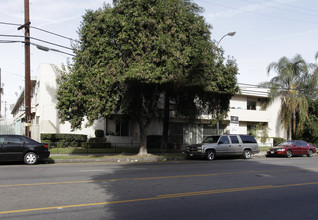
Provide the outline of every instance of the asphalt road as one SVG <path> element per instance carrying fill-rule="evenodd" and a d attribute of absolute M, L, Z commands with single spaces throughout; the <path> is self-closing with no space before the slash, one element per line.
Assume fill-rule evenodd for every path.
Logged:
<path fill-rule="evenodd" d="M 318 157 L 296 157 L 294 158 L 253 158 L 249 160 L 237 159 L 219 159 L 212 161 L 197 160 L 173 162 L 143 163 L 113 164 L 108 163 L 42 164 L 31 166 L 20 164 L 0 164 L 0 219 L 42 219 L 101 219 L 200 219 L 298 219 L 317 219 L 318 197 Z"/>

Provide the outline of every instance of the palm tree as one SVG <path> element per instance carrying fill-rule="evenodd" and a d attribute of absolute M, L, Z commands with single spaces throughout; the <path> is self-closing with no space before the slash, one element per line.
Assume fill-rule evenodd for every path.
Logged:
<path fill-rule="evenodd" d="M 297 135 L 295 134 L 300 134 L 303 128 L 305 120 L 306 120 L 308 111 L 308 102 L 305 96 L 306 91 L 306 85 L 308 85 L 308 76 L 310 75 L 308 72 L 309 67 L 302 57 L 300 55 L 296 55 L 294 58 L 290 59 L 283 57 L 278 60 L 278 62 L 273 62 L 269 65 L 267 70 L 268 74 L 272 71 L 276 71 L 277 76 L 273 77 L 266 85 L 270 86 L 270 96 L 272 99 L 276 97 L 281 97 L 281 109 L 280 114 L 283 127 L 284 127 L 288 130 L 288 134 L 287 138 L 291 139 Z"/>

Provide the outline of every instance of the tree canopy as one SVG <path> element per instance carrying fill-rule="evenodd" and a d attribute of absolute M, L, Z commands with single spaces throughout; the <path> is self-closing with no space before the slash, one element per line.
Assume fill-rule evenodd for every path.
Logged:
<path fill-rule="evenodd" d="M 270 87 L 271 89 L 270 94 L 271 98 L 277 97 L 281 97 L 281 109 L 280 114 L 283 126 L 288 130 L 288 137 L 289 139 L 301 136 L 305 123 L 308 118 L 308 109 L 309 105 L 307 101 L 317 98 L 317 85 L 318 85 L 317 65 L 308 63 L 299 55 L 297 55 L 291 59 L 284 57 L 280 58 L 277 62 L 272 62 L 268 67 L 268 74 L 270 71 L 274 71 L 278 74 L 268 82 L 262 84 Z"/>
<path fill-rule="evenodd" d="M 147 129 L 152 119 L 158 115 L 158 106 L 161 100 L 160 96 L 168 84 L 174 91 L 174 100 L 179 107 L 179 114 L 186 116 L 193 116 L 201 113 L 200 109 L 212 113 L 216 111 L 223 112 L 228 110 L 229 100 L 237 91 L 236 82 L 236 77 L 238 70 L 234 60 L 227 60 L 225 65 L 223 56 L 215 46 L 215 42 L 211 40 L 211 26 L 207 24 L 201 14 L 202 8 L 188 0 L 115 0 L 112 6 L 106 5 L 95 11 L 88 10 L 84 16 L 79 31 L 80 42 L 74 46 L 76 55 L 61 74 L 57 96 L 59 116 L 62 121 L 69 121 L 74 129 L 81 127 L 84 117 L 88 120 L 90 124 L 100 117 L 108 117 L 112 114 L 119 111 L 138 121 L 140 132 L 141 151 L 146 152 L 146 139 Z"/>

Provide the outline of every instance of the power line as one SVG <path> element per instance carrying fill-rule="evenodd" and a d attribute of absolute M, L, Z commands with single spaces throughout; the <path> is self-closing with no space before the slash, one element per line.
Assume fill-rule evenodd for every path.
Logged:
<path fill-rule="evenodd" d="M 254 2 L 247 0 L 240 0 L 248 3 L 256 4 L 254 5 L 260 5 L 266 7 L 268 7 L 284 11 L 295 13 L 306 15 L 311 16 L 318 17 L 318 14 L 310 14 L 301 12 L 296 10 L 284 9 L 280 7 L 276 7 L 272 5 L 258 4 Z M 275 3 L 277 2 L 270 2 L 274 4 Z M 268 3 L 267 1 L 266 3 Z"/>
<path fill-rule="evenodd" d="M 36 46 L 38 49 L 45 51 L 52 51 L 65 54 L 71 56 L 75 56 L 74 54 L 66 53 L 66 52 L 51 48 L 46 47 L 38 44 L 32 43 L 29 44 Z"/>
<path fill-rule="evenodd" d="M 70 50 L 74 50 L 72 48 L 68 47 L 62 45 L 47 41 L 37 38 L 31 37 L 28 38 L 30 39 L 42 42 L 53 45 L 59 47 Z M 25 37 L 21 35 L 6 35 L 0 34 L 0 37 Z"/>
<path fill-rule="evenodd" d="M 5 25 L 19 26 L 21 26 L 21 24 L 10 23 L 6 22 L 0 22 L 0 24 Z"/>
<path fill-rule="evenodd" d="M 14 41 L 10 40 L 12 41 L 8 40 L 0 40 L 0 43 L 14 43 L 23 42 L 21 41 Z"/>
<path fill-rule="evenodd" d="M 241 8 L 237 8 L 221 4 L 212 2 L 206 2 L 208 1 L 199 0 L 206 3 L 207 4 L 215 5 L 218 6 L 235 10 L 237 10 L 248 13 L 257 15 L 261 15 L 262 16 L 274 18 L 282 20 L 287 20 L 300 23 L 304 23 L 309 24 L 307 23 L 314 24 L 318 25 L 318 22 L 307 21 L 294 19 L 283 17 L 272 15 L 265 14 L 248 10 L 246 9 Z"/>
<path fill-rule="evenodd" d="M 32 26 L 30 26 L 31 28 L 42 31 L 43 32 L 51 34 L 62 38 L 67 39 L 71 41 L 72 41 L 81 42 L 75 39 L 72 39 L 72 38 L 61 35 L 53 32 L 49 31 L 39 28 Z"/>
<path fill-rule="evenodd" d="M 296 8 L 300 9 L 305 10 L 311 11 L 318 12 L 318 10 L 312 8 L 308 8 L 297 6 L 291 5 L 284 3 L 277 2 L 273 2 L 273 3 L 284 6 Z"/>
<path fill-rule="evenodd" d="M 64 49 L 73 50 L 72 48 L 63 46 L 58 44 L 47 41 L 32 37 L 29 38 L 35 40 L 42 42 L 56 46 L 64 48 Z"/>

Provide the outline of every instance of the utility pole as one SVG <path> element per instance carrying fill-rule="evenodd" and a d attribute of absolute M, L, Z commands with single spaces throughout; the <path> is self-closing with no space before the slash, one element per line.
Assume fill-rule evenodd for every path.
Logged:
<path fill-rule="evenodd" d="M 26 126 L 25 131 L 25 135 L 29 137 L 31 136 L 30 130 L 31 112 L 31 92 L 30 67 L 30 29 L 29 8 L 29 0 L 24 0 L 24 7 L 25 21 L 24 25 L 21 26 L 17 29 L 19 30 L 23 28 L 25 29 L 25 89 L 24 93 L 25 101 L 25 120 Z"/>
<path fill-rule="evenodd" d="M 2 118 L 1 111 L 1 106 L 2 102 L 1 101 L 3 90 L 1 80 L 1 67 L 0 69 L 0 120 Z"/>

